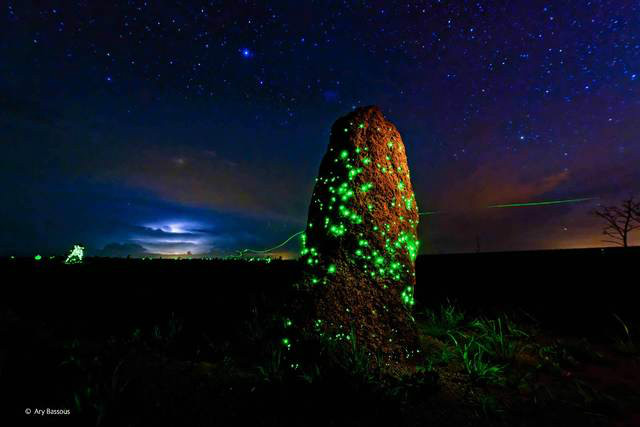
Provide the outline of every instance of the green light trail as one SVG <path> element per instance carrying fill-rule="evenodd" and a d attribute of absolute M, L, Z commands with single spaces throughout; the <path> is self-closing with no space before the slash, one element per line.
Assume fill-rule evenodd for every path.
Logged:
<path fill-rule="evenodd" d="M 564 204 L 573 203 L 577 203 L 596 199 L 596 197 L 584 197 L 586 198 L 581 198 L 558 200 L 533 202 L 502 204 L 487 206 L 487 209 L 517 207 L 525 207 L 542 206 Z M 284 246 L 294 238 L 304 232 L 304 229 L 293 234 L 284 241 L 276 246 L 264 250 L 244 249 L 238 252 L 242 254 L 249 252 L 254 253 L 269 253 Z M 419 212 L 419 216 L 427 216 L 444 213 L 441 211 L 427 211 L 423 212 Z"/>
<path fill-rule="evenodd" d="M 244 249 L 238 252 L 244 253 L 248 252 L 255 253 L 266 253 L 271 252 L 284 246 L 285 245 L 294 238 L 299 235 L 305 232 L 303 230 L 295 233 L 289 237 L 284 241 L 278 245 L 268 249 L 263 250 L 245 249 Z"/>
<path fill-rule="evenodd" d="M 548 201 L 520 203 L 502 204 L 488 206 L 488 208 L 500 208 L 517 207 L 521 207 L 540 206 L 561 204 L 576 203 L 595 199 L 593 196 L 588 198 L 583 198 L 569 199 Z"/>

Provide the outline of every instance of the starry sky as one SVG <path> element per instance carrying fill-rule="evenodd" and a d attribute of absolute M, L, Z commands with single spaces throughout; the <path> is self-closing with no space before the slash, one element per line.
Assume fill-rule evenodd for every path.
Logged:
<path fill-rule="evenodd" d="M 615 202 L 640 188 L 640 7 L 638 1 L 311 1 L 158 1 L 59 1 L 3 1 L 0 31 L 0 222 L 0 254 L 62 253 L 79 241 L 93 254 L 121 256 L 153 254 L 227 254 L 240 248 L 270 248 L 304 227 L 311 193 L 333 120 L 359 106 L 377 104 L 403 134 L 419 209 L 442 213 L 421 217 L 420 236 L 423 253 L 565 248 L 603 245 L 598 220 L 588 214 L 598 204 Z M 487 210 L 489 204 L 594 197 L 574 204 Z M 298 246 L 294 240 L 282 253 L 296 253 Z"/>

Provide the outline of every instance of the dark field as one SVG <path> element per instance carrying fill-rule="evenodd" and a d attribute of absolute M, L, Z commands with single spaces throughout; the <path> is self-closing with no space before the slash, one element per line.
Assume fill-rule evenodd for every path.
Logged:
<path fill-rule="evenodd" d="M 423 358 L 402 378 L 384 373 L 353 341 L 345 352 L 325 343 L 303 344 L 289 309 L 300 269 L 296 261 L 251 262 L 239 261 L 88 259 L 81 265 L 63 265 L 59 257 L 53 260 L 1 259 L 3 282 L 0 299 L 0 383 L 4 397 L 1 418 L 8 417 L 22 425 L 29 422 L 38 424 L 139 426 L 158 425 L 263 426 L 348 425 L 439 426 L 461 425 L 532 426 L 640 426 L 640 344 L 636 336 L 640 320 L 636 292 L 640 250 L 591 250 L 424 256 L 418 257 L 415 317 L 421 334 Z M 70 409 L 71 415 L 42 416 L 24 414 L 26 408 Z M 289 338 L 290 347 L 283 345 L 282 338 Z"/>

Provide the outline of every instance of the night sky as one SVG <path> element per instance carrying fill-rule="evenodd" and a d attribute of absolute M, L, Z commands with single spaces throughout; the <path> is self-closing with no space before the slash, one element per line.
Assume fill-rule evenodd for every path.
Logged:
<path fill-rule="evenodd" d="M 92 254 L 112 255 L 177 254 L 226 254 L 241 248 L 267 248 L 304 228 L 311 193 L 333 120 L 359 106 L 377 104 L 403 134 L 420 211 L 442 211 L 420 219 L 422 253 L 481 251 L 602 246 L 598 220 L 588 214 L 597 204 L 615 201 L 640 188 L 640 3 L 636 1 L 434 1 L 412 2 L 378 1 L 47 1 L 21 0 L 3 2 L 0 29 L 0 255 L 59 254 L 81 241 Z M 582 203 L 487 210 L 490 204 L 576 198 L 595 197 Z M 292 254 L 299 248 L 295 242 L 287 247 Z"/>

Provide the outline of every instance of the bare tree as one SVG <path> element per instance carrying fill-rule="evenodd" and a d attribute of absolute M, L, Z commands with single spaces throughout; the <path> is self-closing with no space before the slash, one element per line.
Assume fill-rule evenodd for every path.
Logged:
<path fill-rule="evenodd" d="M 640 199 L 636 202 L 632 203 L 632 207 L 631 207 L 633 218 L 636 224 L 640 224 Z"/>
<path fill-rule="evenodd" d="M 627 199 L 623 200 L 620 206 L 602 206 L 591 213 L 603 219 L 606 223 L 603 229 L 602 233 L 609 238 L 602 241 L 608 243 L 612 243 L 619 246 L 628 247 L 629 237 L 630 232 L 640 227 L 640 201 L 636 201 L 632 195 Z"/>

